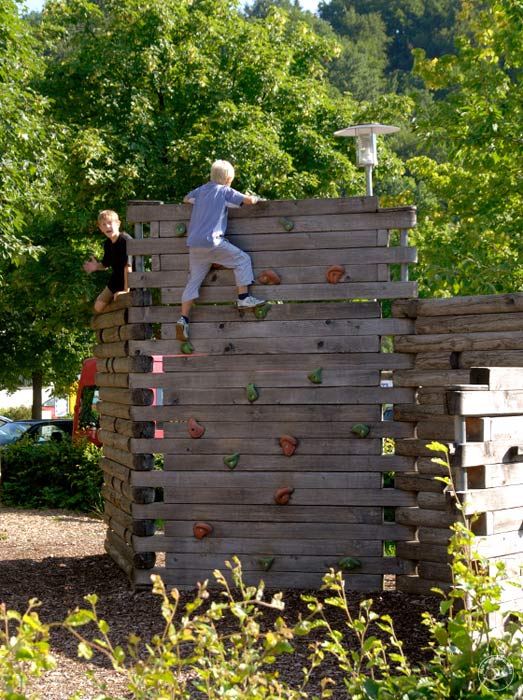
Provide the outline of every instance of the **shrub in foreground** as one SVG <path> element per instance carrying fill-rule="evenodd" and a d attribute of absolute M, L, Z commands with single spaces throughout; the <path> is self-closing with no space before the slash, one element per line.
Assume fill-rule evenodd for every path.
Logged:
<path fill-rule="evenodd" d="M 5 446 L 0 453 L 1 483 L 1 501 L 6 505 L 28 508 L 56 508 L 83 512 L 102 511 L 103 503 L 101 492 L 103 476 L 98 465 L 101 449 L 86 441 L 74 442 L 68 438 L 58 443 L 52 442 L 40 444 L 24 440 Z"/>
<path fill-rule="evenodd" d="M 491 630 L 488 615 L 500 610 L 502 564 L 491 574 L 487 560 L 476 552 L 474 536 L 465 522 L 455 524 L 449 548 L 454 585 L 449 593 L 441 593 L 440 618 L 424 612 L 422 619 L 430 634 L 431 660 L 420 666 L 407 660 L 390 616 L 375 614 L 372 599 L 363 601 L 354 614 L 341 572 L 331 571 L 325 576 L 322 588 L 327 597 L 304 596 L 309 613 L 292 626 L 283 617 L 284 604 L 280 593 L 265 602 L 263 581 L 257 586 L 244 585 L 240 560 L 227 563 L 232 583 L 218 570 L 213 573 L 222 592 L 212 601 L 206 583 L 200 584 L 193 599 L 182 607 L 178 590 L 167 592 L 159 577 L 153 577 L 153 592 L 162 598 L 163 629 L 145 646 L 138 637 L 130 636 L 125 648 L 111 643 L 109 626 L 97 613 L 97 596 L 86 596 L 89 607 L 73 611 L 61 625 L 78 639 L 78 655 L 89 660 L 96 653 L 105 655 L 127 686 L 126 700 L 189 700 L 194 698 L 248 700 L 326 700 L 337 696 L 353 700 L 523 700 L 523 658 L 521 654 L 522 614 L 514 612 L 504 630 Z M 51 625 L 40 624 L 33 600 L 25 616 L 0 608 L 0 677 L 6 700 L 25 700 L 29 676 L 37 676 L 53 664 L 47 639 Z M 274 664 L 282 654 L 293 654 L 297 638 L 309 638 L 309 663 L 294 686 L 279 677 Z M 343 689 L 322 672 L 327 658 L 333 659 L 342 673 Z M 326 605 L 342 610 L 344 623 L 334 628 L 325 613 Z M 279 614 L 270 625 L 263 617 L 267 609 Z M 100 700 L 117 700 L 100 685 Z M 92 639 L 81 632 L 85 624 L 97 631 Z M 315 691 L 310 689 L 312 674 L 322 679 Z"/>
<path fill-rule="evenodd" d="M 159 577 L 154 577 L 154 593 L 162 597 L 163 629 L 145 646 L 138 637 L 131 636 L 125 648 L 111 644 L 109 625 L 96 614 L 97 596 L 86 596 L 89 607 L 72 612 L 62 624 L 78 639 L 78 656 L 90 660 L 96 652 L 105 655 L 125 680 L 127 700 L 188 700 L 192 698 L 252 700 L 324 700 L 341 695 L 352 700 L 510 700 L 523 697 L 523 664 L 521 652 L 521 614 L 514 613 L 512 622 L 499 634 L 491 633 L 486 613 L 499 607 L 499 591 L 495 580 L 486 573 L 480 556 L 472 555 L 478 566 L 463 572 L 464 560 L 468 561 L 473 534 L 458 526 L 453 537 L 455 589 L 448 595 L 442 595 L 441 618 L 435 619 L 426 612 L 422 617 L 430 632 L 432 659 L 421 667 L 409 662 L 394 631 L 393 620 L 387 615 L 378 615 L 372 611 L 372 600 L 362 601 L 356 614 L 352 613 L 341 573 L 331 570 L 323 582 L 328 597 L 305 596 L 310 613 L 291 626 L 284 620 L 281 593 L 265 602 L 263 583 L 251 588 L 243 583 L 240 561 L 229 563 L 233 585 L 217 570 L 214 575 L 222 590 L 217 602 L 211 600 L 206 584 L 200 585 L 194 598 L 181 609 L 178 590 L 166 591 Z M 3 623 L 0 633 L 0 675 L 7 700 L 26 700 L 28 678 L 54 666 L 47 641 L 51 625 L 40 624 L 33 603 L 24 616 L 3 609 L 0 613 Z M 309 666 L 303 669 L 301 681 L 293 685 L 280 678 L 273 664 L 281 654 L 292 654 L 297 637 L 307 637 L 311 632 Z M 342 672 L 344 688 L 334 687 L 334 681 L 321 673 L 327 655 L 334 658 Z M 325 606 L 333 606 L 345 612 L 343 628 L 333 628 L 325 616 Z M 271 625 L 264 624 L 264 610 L 282 611 Z M 317 691 L 309 692 L 311 673 L 323 678 Z M 85 624 L 97 629 L 93 638 L 84 637 L 81 631 Z M 100 683 L 100 699 L 119 700 L 106 692 Z M 345 644 L 349 633 L 354 643 Z"/>

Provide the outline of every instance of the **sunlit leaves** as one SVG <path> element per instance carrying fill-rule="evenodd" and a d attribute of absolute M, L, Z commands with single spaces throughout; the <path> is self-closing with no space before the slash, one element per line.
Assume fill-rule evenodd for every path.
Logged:
<path fill-rule="evenodd" d="M 520 93 L 523 52 L 518 28 L 523 20 L 521 3 L 511 0 L 494 0 L 486 5 L 464 2 L 461 18 L 463 34 L 458 43 L 458 55 L 427 59 L 421 51 L 417 52 L 415 69 L 429 88 L 436 90 L 436 99 L 418 122 L 419 131 L 430 145 L 436 145 L 445 156 L 446 163 L 416 158 L 409 162 L 409 169 L 436 199 L 437 204 L 422 223 L 417 234 L 420 251 L 422 290 L 441 295 L 448 295 L 519 291 L 523 288 L 521 259 L 523 220 L 522 206 L 523 202 L 521 169 L 523 116 Z"/>

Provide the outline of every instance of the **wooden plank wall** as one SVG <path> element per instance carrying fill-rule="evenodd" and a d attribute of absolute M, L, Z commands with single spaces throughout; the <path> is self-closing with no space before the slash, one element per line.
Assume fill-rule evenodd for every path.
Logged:
<path fill-rule="evenodd" d="M 409 318 L 415 321 L 415 334 L 395 338 L 395 352 L 409 353 L 413 360 L 413 368 L 395 370 L 393 376 L 394 386 L 416 388 L 416 401 L 394 406 L 394 419 L 414 426 L 415 437 L 396 440 L 396 454 L 416 459 L 416 470 L 396 476 L 396 486 L 418 494 L 416 507 L 399 507 L 396 512 L 396 522 L 416 528 L 416 537 L 410 542 L 398 543 L 397 554 L 415 564 L 415 573 L 398 576 L 396 582 L 399 590 L 427 593 L 434 585 L 448 590 L 451 581 L 447 550 L 451 524 L 459 517 L 441 483 L 434 480 L 434 476 L 446 475 L 446 469 L 432 462 L 435 455 L 425 446 L 434 440 L 444 443 L 452 450 L 456 437 L 455 415 L 463 415 L 461 436 L 455 453 L 452 458 L 453 469 L 467 469 L 467 478 L 463 499 L 469 503 L 467 513 L 479 512 L 481 517 L 470 527 L 480 536 L 480 550 L 494 561 L 502 557 L 511 569 L 523 563 L 521 539 L 523 464 L 519 459 L 519 445 L 523 437 L 521 376 L 523 364 L 523 294 L 507 294 L 445 299 L 425 299 L 395 302 L 392 309 L 394 318 Z M 467 401 L 461 402 L 459 389 L 450 390 L 453 385 L 466 387 Z"/>
<path fill-rule="evenodd" d="M 411 368 L 411 355 L 383 351 L 383 338 L 413 334 L 413 321 L 408 318 L 382 318 L 381 300 L 414 298 L 417 285 L 396 273 L 417 259 L 415 249 L 394 244 L 415 222 L 414 208 L 380 210 L 374 196 L 351 199 L 263 202 L 254 207 L 230 211 L 228 238 L 251 254 L 256 276 L 271 268 L 282 278 L 279 285 L 254 284 L 252 293 L 270 301 L 263 317 L 234 308 L 235 288 L 231 270 L 217 269 L 209 274 L 191 318 L 192 353 L 185 354 L 174 336 L 180 298 L 187 277 L 188 259 L 184 233 L 190 216 L 191 206 L 129 203 L 126 219 L 146 236 L 129 244 L 133 256 L 144 256 L 143 270 L 131 274 L 132 294 L 152 292 L 153 305 L 131 303 L 124 319 L 113 316 L 114 328 L 109 323 L 95 351 L 100 359 L 100 385 L 113 385 L 102 390 L 103 440 L 109 450 L 103 461 L 106 474 L 125 483 L 127 489 L 106 489 L 109 528 L 108 551 L 123 560 L 135 587 L 149 586 L 151 572 L 160 573 L 167 584 L 191 588 L 235 555 L 241 558 L 247 582 L 263 578 L 268 586 L 306 588 L 318 586 L 325 572 L 349 556 L 360 562 L 348 575 L 352 589 L 381 590 L 384 574 L 408 574 L 411 562 L 383 556 L 385 541 L 412 540 L 413 526 L 386 521 L 383 509 L 415 506 L 415 495 L 396 488 L 383 488 L 383 472 L 412 470 L 413 458 L 383 454 L 383 438 L 411 437 L 412 425 L 382 421 L 382 405 L 413 402 L 413 387 L 385 388 L 380 384 L 385 372 Z M 153 373 L 129 366 L 122 374 L 112 362 L 114 351 L 135 358 L 163 357 L 163 372 Z M 327 272 L 333 264 L 344 268 L 339 283 L 327 282 Z M 280 441 L 287 434 L 297 442 L 294 454 L 285 454 Z M 164 470 L 152 470 L 153 454 L 164 454 Z M 161 518 L 165 529 L 151 533 L 152 524 Z M 155 562 L 155 553 L 165 553 L 165 565 Z M 151 438 L 151 423 L 164 432 Z M 192 428 L 196 422 L 204 431 L 200 437 Z M 151 500 L 162 489 L 163 501 Z M 255 386 L 255 395 L 249 395 L 248 386 Z"/>

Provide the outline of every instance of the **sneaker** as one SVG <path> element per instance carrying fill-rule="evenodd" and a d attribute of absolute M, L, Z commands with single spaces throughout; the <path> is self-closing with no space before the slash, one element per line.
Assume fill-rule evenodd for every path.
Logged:
<path fill-rule="evenodd" d="M 181 316 L 176 323 L 176 339 L 181 342 L 189 340 L 189 323 Z"/>
<path fill-rule="evenodd" d="M 239 309 L 244 308 L 253 308 L 264 305 L 266 301 L 257 298 L 249 294 L 246 298 L 237 300 L 237 306 Z"/>

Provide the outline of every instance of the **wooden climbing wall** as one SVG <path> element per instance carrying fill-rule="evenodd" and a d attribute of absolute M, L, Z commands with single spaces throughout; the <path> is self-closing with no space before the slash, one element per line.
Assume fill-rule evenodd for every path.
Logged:
<path fill-rule="evenodd" d="M 207 277 L 191 318 L 191 352 L 175 340 L 175 323 L 189 264 L 184 233 L 190 216 L 191 206 L 130 202 L 126 218 L 135 225 L 135 240 L 129 244 L 140 270 L 131 275 L 131 299 L 140 290 L 151 290 L 153 305 L 131 305 L 126 314 L 125 348 L 118 342 L 118 354 L 161 358 L 161 372 L 127 372 L 128 399 L 132 404 L 132 392 L 153 389 L 156 405 L 130 405 L 129 416 L 136 426 L 156 423 L 157 437 L 135 437 L 141 433 L 133 430 L 120 453 L 126 452 L 126 478 L 132 493 L 161 489 L 162 500 L 124 503 L 131 525 L 121 534 L 109 524 L 109 547 L 128 563 L 128 572 L 137 587 L 149 585 L 151 573 L 160 573 L 167 584 L 191 588 L 236 555 L 241 559 L 246 581 L 264 579 L 269 587 L 316 588 L 329 568 L 346 568 L 352 589 L 381 590 L 384 574 L 409 574 L 409 563 L 384 554 L 386 541 L 411 540 L 414 528 L 394 523 L 393 509 L 415 505 L 415 495 L 384 484 L 383 473 L 409 471 L 413 459 L 384 453 L 384 438 L 412 437 L 411 425 L 382 420 L 383 405 L 412 402 L 414 389 L 383 387 L 388 372 L 411 367 L 411 356 L 388 351 L 387 338 L 413 334 L 411 318 L 382 318 L 382 300 L 415 298 L 416 284 L 408 280 L 407 265 L 416 261 L 416 250 L 407 245 L 407 230 L 415 225 L 414 208 L 379 209 L 377 198 L 263 202 L 254 207 L 230 211 L 228 238 L 251 255 L 256 275 L 273 268 L 282 280 L 276 285 L 254 284 L 252 293 L 271 302 L 259 313 L 236 310 L 232 271 L 215 268 Z M 107 372 L 111 372 L 111 348 L 96 346 Z M 286 454 L 281 442 L 288 435 L 296 441 L 294 453 Z M 343 268 L 338 283 L 327 281 L 331 266 Z M 153 454 L 163 454 L 164 470 L 151 469 Z M 160 521 L 162 527 L 133 528 L 133 524 Z M 108 376 L 100 372 L 100 384 L 108 383 Z M 114 516 L 118 503 L 107 504 Z"/>

